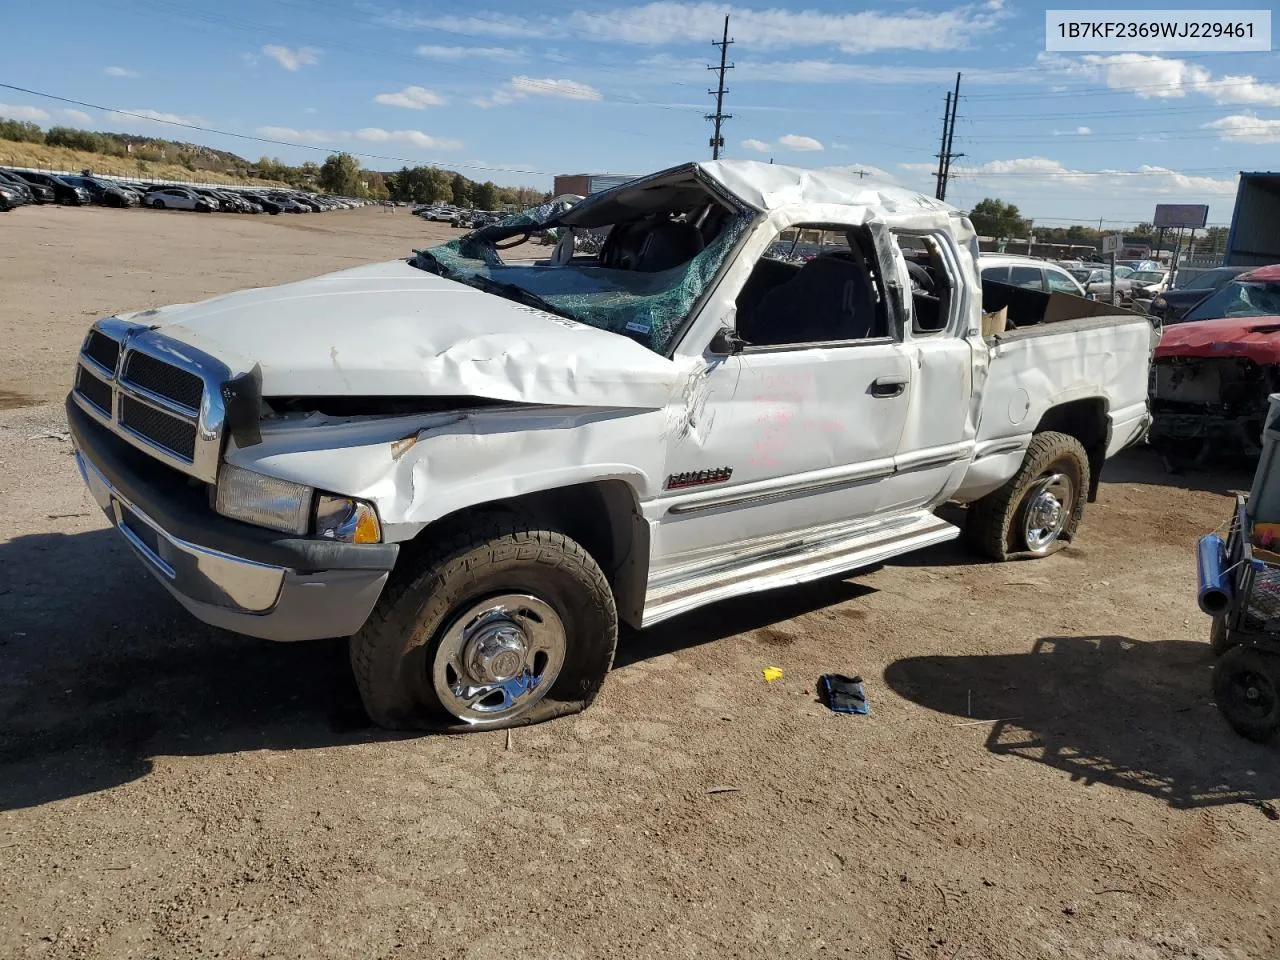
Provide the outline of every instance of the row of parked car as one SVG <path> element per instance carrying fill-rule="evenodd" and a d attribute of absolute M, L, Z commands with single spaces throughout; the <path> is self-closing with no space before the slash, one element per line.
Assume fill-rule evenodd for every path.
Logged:
<path fill-rule="evenodd" d="M 270 214 L 320 212 L 338 209 L 347 209 L 365 205 L 366 200 L 277 189 L 241 189 L 222 187 L 169 186 L 83 175 L 68 175 L 0 169 L 0 212 L 26 204 L 101 205 L 120 208 L 144 207 L 205 212 L 266 213 Z"/>
<path fill-rule="evenodd" d="M 509 215 L 501 212 L 459 208 L 451 205 L 443 204 L 432 204 L 418 207 L 412 210 L 413 214 L 427 221 L 450 223 L 451 226 L 468 229 L 478 229 L 489 224 L 497 222 Z"/>

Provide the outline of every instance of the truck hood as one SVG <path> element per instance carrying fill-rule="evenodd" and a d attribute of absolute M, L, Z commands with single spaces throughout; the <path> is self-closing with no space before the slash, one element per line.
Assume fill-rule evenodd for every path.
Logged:
<path fill-rule="evenodd" d="M 1229 318 L 1181 323 L 1165 327 L 1155 355 L 1156 359 L 1175 357 L 1244 357 L 1262 365 L 1280 364 L 1280 315 L 1263 317 Z"/>
<path fill-rule="evenodd" d="M 418 269 L 400 260 L 364 266 L 281 286 L 246 290 L 203 301 L 121 315 L 121 319 L 142 323 L 222 361 L 236 374 L 260 368 L 263 396 L 466 396 L 536 404 L 660 408 L 683 392 L 689 371 L 629 339 L 502 298 Z"/>

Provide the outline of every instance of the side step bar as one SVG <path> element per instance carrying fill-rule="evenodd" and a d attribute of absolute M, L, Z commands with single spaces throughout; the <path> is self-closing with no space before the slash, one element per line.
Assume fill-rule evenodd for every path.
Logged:
<path fill-rule="evenodd" d="M 698 570 L 669 573 L 649 585 L 641 624 L 644 628 L 702 606 L 739 595 L 790 586 L 880 563 L 895 556 L 951 540 L 961 533 L 957 527 L 926 511 L 887 523 L 846 533 L 820 533 L 807 540 L 803 535 L 763 552 L 752 552 L 727 565 L 722 563 L 709 570 L 703 565 Z"/>

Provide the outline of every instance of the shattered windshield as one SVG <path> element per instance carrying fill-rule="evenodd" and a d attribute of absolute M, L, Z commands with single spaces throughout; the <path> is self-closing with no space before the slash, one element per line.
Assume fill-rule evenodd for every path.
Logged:
<path fill-rule="evenodd" d="M 638 210 L 624 198 L 614 208 L 597 203 L 607 218 L 621 212 L 611 223 L 598 223 L 599 215 L 585 224 L 560 222 L 580 198 L 561 198 L 419 253 L 410 263 L 448 278 L 600 329 L 629 337 L 660 354 L 668 353 L 693 307 L 707 290 L 752 219 L 748 214 L 728 209 L 702 191 L 681 182 L 670 189 L 670 202 L 662 204 L 662 196 L 644 198 L 646 207 Z M 503 260 L 502 252 L 548 232 L 557 245 L 531 254 L 522 249 L 512 255 L 522 259 Z"/>
<path fill-rule="evenodd" d="M 1185 320 L 1190 321 L 1236 317 L 1280 316 L 1280 283 L 1233 281 L 1201 302 L 1186 315 Z"/>

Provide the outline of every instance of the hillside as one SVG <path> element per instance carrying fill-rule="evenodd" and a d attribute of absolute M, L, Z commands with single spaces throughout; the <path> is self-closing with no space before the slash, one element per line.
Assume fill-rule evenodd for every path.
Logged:
<path fill-rule="evenodd" d="M 208 169 L 192 170 L 173 162 L 140 160 L 127 157 L 120 157 L 40 143 L 0 140 L 0 165 L 5 165 L 74 171 L 90 169 L 99 174 L 168 180 L 198 181 L 215 183 L 257 185 L 286 185 L 280 180 L 248 179 Z"/>

